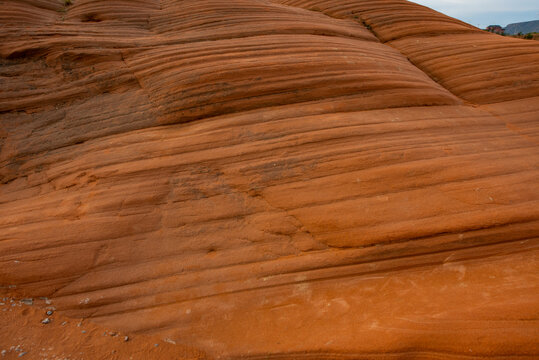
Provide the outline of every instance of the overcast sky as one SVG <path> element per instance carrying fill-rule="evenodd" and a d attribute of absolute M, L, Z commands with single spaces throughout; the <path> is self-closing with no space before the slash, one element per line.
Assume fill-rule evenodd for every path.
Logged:
<path fill-rule="evenodd" d="M 539 0 L 409 0 L 424 5 L 453 17 L 457 18 L 480 28 L 484 28 L 489 25 L 497 24 L 503 27 L 510 23 L 535 20 L 539 20 Z"/>

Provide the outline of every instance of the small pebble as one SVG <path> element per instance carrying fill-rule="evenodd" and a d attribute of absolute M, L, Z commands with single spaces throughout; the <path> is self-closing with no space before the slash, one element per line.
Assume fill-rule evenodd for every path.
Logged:
<path fill-rule="evenodd" d="M 49 316 L 53 314 L 53 311 L 51 310 L 49 310 L 45 313 Z"/>
<path fill-rule="evenodd" d="M 20 302 L 26 305 L 33 305 L 33 299 L 31 298 L 24 298 L 26 299 L 22 299 Z"/>
<path fill-rule="evenodd" d="M 21 357 L 25 355 L 26 353 L 27 352 L 23 352 L 19 354 L 18 357 Z"/>
<path fill-rule="evenodd" d="M 48 318 L 46 318 L 40 322 L 42 322 L 42 324 L 48 324 L 52 321 Z"/>
<path fill-rule="evenodd" d="M 156 347 L 158 347 L 160 345 L 156 343 L 156 344 L 153 345 Z"/>
<path fill-rule="evenodd" d="M 6 354 L 8 352 L 6 350 L 2 350 L 0 353 L 3 358 Z"/>
<path fill-rule="evenodd" d="M 80 331 L 84 334 L 86 333 L 86 330 L 84 330 Z"/>
<path fill-rule="evenodd" d="M 126 343 L 129 339 L 129 337 L 127 336 L 126 337 L 125 335 L 124 340 Z"/>

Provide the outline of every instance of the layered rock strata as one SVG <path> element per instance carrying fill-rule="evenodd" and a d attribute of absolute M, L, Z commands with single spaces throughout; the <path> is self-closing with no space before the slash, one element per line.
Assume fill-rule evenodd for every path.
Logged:
<path fill-rule="evenodd" d="M 539 356 L 538 296 L 539 178 L 539 43 L 490 34 L 421 6 L 401 0 L 266 1 L 262 0 L 74 0 L 71 6 L 55 0 L 3 0 L 0 9 L 0 283 L 10 296 L 50 298 L 58 312 L 132 334 L 148 334 L 197 348 L 216 358 L 320 358 L 531 359 Z"/>

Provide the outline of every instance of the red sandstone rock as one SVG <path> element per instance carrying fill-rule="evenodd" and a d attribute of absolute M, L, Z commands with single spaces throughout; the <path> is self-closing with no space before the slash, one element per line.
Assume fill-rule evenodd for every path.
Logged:
<path fill-rule="evenodd" d="M 0 9 L 0 295 L 21 298 L 49 297 L 56 314 L 138 337 L 138 347 L 120 347 L 93 337 L 66 341 L 55 329 L 51 340 L 74 359 L 81 340 L 105 359 L 113 349 L 121 359 L 138 354 L 146 358 L 202 357 L 217 358 L 326 358 L 393 359 L 536 358 L 539 354 L 538 244 L 539 232 L 539 48 L 535 42 L 492 35 L 424 7 L 404 1 L 206 0 L 74 0 L 71 6 L 55 0 L 5 1 Z M 4 326 L 0 341 L 0 351 L 20 336 L 20 327 L 27 329 L 29 347 L 38 348 L 43 336 L 38 310 L 0 314 Z M 162 352 L 149 351 L 156 337 L 176 343 Z"/>

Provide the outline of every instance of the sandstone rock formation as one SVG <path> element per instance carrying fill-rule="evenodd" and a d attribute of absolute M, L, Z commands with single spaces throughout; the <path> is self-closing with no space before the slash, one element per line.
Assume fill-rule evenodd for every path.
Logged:
<path fill-rule="evenodd" d="M 205 352 L 209 358 L 418 359 L 531 359 L 539 357 L 539 250 L 539 43 L 493 35 L 419 5 L 401 0 L 74 0 L 73 5 L 59 0 L 2 0 L 0 8 L 0 294 L 20 298 L 49 298 L 58 314 L 136 336 L 153 336 Z"/>

